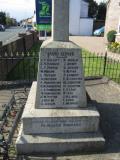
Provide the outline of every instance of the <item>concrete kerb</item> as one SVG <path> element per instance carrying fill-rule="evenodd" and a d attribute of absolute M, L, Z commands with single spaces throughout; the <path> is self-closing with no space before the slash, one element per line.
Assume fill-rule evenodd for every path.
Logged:
<path fill-rule="evenodd" d="M 21 37 L 25 37 L 26 35 L 26 33 L 18 33 L 18 36 Z"/>
<path fill-rule="evenodd" d="M 117 83 L 111 80 L 109 80 L 108 83 L 109 85 L 114 87 L 120 91 L 120 84 Z"/>

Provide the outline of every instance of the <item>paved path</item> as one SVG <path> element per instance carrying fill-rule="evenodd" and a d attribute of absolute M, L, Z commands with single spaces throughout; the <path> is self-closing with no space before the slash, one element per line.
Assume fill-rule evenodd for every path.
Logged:
<path fill-rule="evenodd" d="M 12 27 L 10 28 L 5 30 L 5 32 L 0 32 L 0 41 L 4 42 L 3 43 L 3 44 L 6 43 L 12 39 L 17 37 L 19 32 L 25 32 L 25 29 L 21 27 Z"/>
<path fill-rule="evenodd" d="M 97 53 L 100 53 L 105 54 L 106 50 L 105 48 L 106 48 L 105 42 L 103 37 L 99 37 L 85 36 L 71 36 L 69 37 L 70 41 L 72 41 L 82 48 L 83 48 L 89 51 L 95 53 L 93 52 Z M 38 39 L 42 40 L 45 40 L 45 37 L 41 37 Z M 50 39 L 50 37 L 47 37 L 47 39 Z"/>
<path fill-rule="evenodd" d="M 104 38 L 105 37 L 94 37 L 90 36 L 92 37 L 82 36 L 71 36 L 70 39 L 72 41 L 82 48 L 83 48 L 93 53 L 101 55 L 105 55 L 106 51 L 106 44 Z M 110 53 L 112 52 L 106 52 L 108 53 L 108 57 L 117 61 L 120 61 L 120 54 Z"/>
<path fill-rule="evenodd" d="M 74 42 L 81 47 L 87 50 L 90 50 L 88 51 L 95 53 L 93 52 L 98 53 L 105 54 L 106 48 L 105 42 L 103 37 L 94 37 L 90 36 L 92 37 L 84 36 L 72 36 L 71 35 L 70 40 Z"/>

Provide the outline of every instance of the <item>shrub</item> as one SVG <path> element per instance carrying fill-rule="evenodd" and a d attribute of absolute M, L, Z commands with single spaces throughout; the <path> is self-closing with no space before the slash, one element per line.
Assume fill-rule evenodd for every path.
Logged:
<path fill-rule="evenodd" d="M 111 42 L 113 43 L 109 43 L 108 46 L 108 50 L 115 53 L 120 53 L 120 43 L 116 42 Z"/>
<path fill-rule="evenodd" d="M 112 30 L 108 32 L 107 37 L 108 42 L 115 42 L 115 36 L 116 38 L 115 34 L 118 33 L 114 30 Z"/>

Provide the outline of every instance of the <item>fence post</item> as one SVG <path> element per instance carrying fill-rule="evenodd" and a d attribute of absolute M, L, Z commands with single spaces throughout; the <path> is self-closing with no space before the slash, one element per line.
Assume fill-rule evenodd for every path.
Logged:
<path fill-rule="evenodd" d="M 0 41 L 0 47 L 2 47 L 3 43 L 4 42 Z"/>
<path fill-rule="evenodd" d="M 17 35 L 23 39 L 23 42 L 24 52 L 25 54 L 27 49 L 26 48 L 26 43 L 25 39 L 26 33 L 20 33 Z"/>
<path fill-rule="evenodd" d="M 105 76 L 106 69 L 107 61 L 107 51 L 106 51 L 104 59 L 104 64 L 103 68 L 104 66 L 103 71 L 103 76 Z"/>

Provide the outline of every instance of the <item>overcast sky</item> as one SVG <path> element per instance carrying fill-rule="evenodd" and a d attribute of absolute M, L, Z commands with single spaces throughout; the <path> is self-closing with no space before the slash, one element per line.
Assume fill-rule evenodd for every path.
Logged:
<path fill-rule="evenodd" d="M 0 11 L 4 11 L 10 14 L 10 16 L 17 19 L 18 21 L 24 18 L 27 18 L 32 16 L 34 12 L 35 8 L 35 0 L 0 0 Z M 96 0 L 98 3 L 102 1 L 106 1 L 104 0 Z"/>

